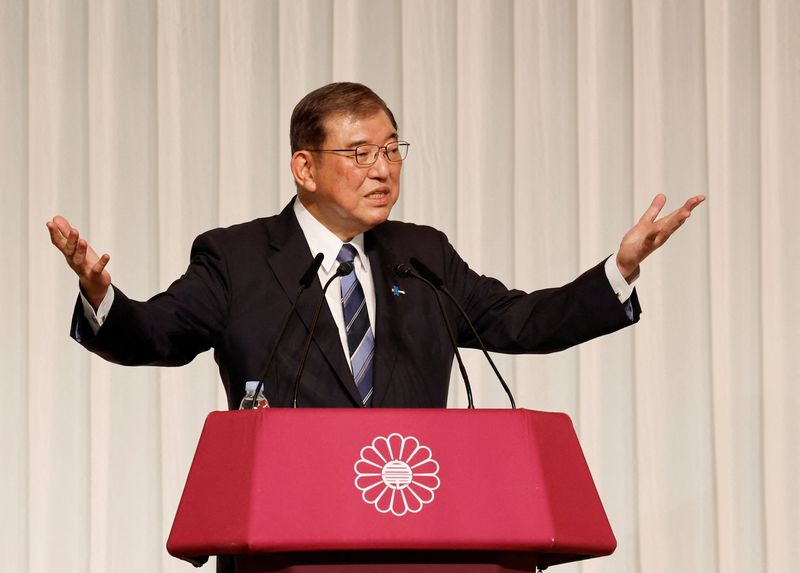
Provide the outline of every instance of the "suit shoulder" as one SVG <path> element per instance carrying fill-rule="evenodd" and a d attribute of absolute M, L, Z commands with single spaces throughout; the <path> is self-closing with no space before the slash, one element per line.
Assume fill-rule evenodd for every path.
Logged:
<path fill-rule="evenodd" d="M 441 241 L 450 242 L 443 232 L 431 226 L 399 221 L 387 221 L 375 228 L 375 232 L 381 236 L 390 240 L 415 241 L 413 242 Z"/>
<path fill-rule="evenodd" d="M 445 234 L 441 231 L 431 226 L 394 221 L 387 221 L 374 229 L 374 238 L 391 259 L 398 261 L 409 261 L 413 258 L 417 258 L 437 273 L 442 274 L 448 266 L 458 262 L 460 258 Z"/>
<path fill-rule="evenodd" d="M 216 247 L 225 250 L 231 247 L 238 247 L 242 245 L 250 245 L 267 244 L 269 236 L 268 231 L 268 222 L 270 218 L 258 218 L 250 221 L 226 227 L 220 227 L 208 230 L 202 233 L 195 238 L 192 248 Z"/>

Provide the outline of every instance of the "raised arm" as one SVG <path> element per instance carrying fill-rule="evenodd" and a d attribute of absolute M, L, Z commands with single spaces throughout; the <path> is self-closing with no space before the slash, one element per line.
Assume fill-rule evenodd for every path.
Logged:
<path fill-rule="evenodd" d="M 64 217 L 58 215 L 46 223 L 52 243 L 64 256 L 69 266 L 79 278 L 80 286 L 85 296 L 96 310 L 105 297 L 111 282 L 111 276 L 105 269 L 110 259 L 109 254 L 98 255 L 85 239 L 80 238 L 79 230 L 72 227 Z"/>

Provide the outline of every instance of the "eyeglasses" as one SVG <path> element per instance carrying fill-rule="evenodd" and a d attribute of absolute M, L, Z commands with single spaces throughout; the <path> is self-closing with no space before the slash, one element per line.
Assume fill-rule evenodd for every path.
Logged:
<path fill-rule="evenodd" d="M 390 142 L 382 147 L 374 144 L 366 144 L 360 145 L 352 149 L 310 149 L 306 151 L 316 152 L 343 153 L 351 153 L 345 157 L 352 157 L 359 166 L 369 167 L 375 164 L 381 151 L 383 151 L 388 161 L 397 163 L 401 162 L 406 158 L 410 144 L 404 141 Z"/>

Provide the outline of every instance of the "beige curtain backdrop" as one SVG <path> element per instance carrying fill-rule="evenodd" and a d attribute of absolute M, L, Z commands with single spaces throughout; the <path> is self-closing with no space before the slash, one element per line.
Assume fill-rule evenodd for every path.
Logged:
<path fill-rule="evenodd" d="M 645 313 L 637 327 L 553 356 L 499 357 L 521 407 L 570 413 L 620 545 L 612 557 L 558 568 L 564 572 L 789 572 L 800 562 L 800 243 L 796 226 L 800 198 L 800 3 L 795 0 L 284 0 L 0 0 L 0 196 L 3 227 L 0 348 L 0 570 L 12 572 L 186 572 L 192 568 L 167 556 L 164 545 L 204 417 L 224 404 L 214 362 L 208 353 L 181 369 L 122 368 L 91 356 L 68 338 L 68 324 L 78 285 L 47 237 L 44 222 L 58 212 L 67 216 L 97 248 L 110 253 L 113 280 L 134 298 L 148 298 L 184 272 L 192 238 L 203 230 L 276 213 L 294 193 L 288 165 L 288 119 L 294 105 L 307 91 L 334 80 L 358 80 L 375 88 L 396 112 L 403 137 L 412 143 L 396 217 L 442 228 L 473 267 L 525 290 L 566 282 L 613 251 L 622 235 L 659 191 L 668 195 L 670 210 L 695 193 L 709 199 L 663 250 L 645 263 L 638 288 Z M 469 355 L 478 405 L 504 408 L 503 394 L 479 356 Z M 463 390 L 454 382 L 450 405 L 464 407 Z"/>

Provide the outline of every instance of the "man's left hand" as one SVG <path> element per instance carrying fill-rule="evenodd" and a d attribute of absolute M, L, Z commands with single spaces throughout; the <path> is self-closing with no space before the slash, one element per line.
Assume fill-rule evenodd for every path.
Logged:
<path fill-rule="evenodd" d="M 617 254 L 616 263 L 623 277 L 630 282 L 638 275 L 640 263 L 654 251 L 664 244 L 669 238 L 690 216 L 693 209 L 705 200 L 705 196 L 699 195 L 688 199 L 683 206 L 664 217 L 657 219 L 658 215 L 666 203 L 666 197 L 662 194 L 658 194 L 636 225 L 627 232 L 622 240 Z"/>

